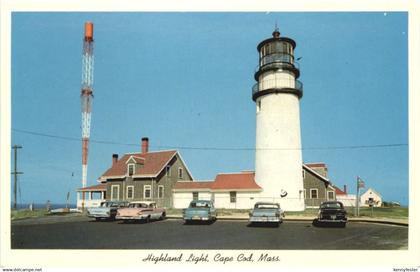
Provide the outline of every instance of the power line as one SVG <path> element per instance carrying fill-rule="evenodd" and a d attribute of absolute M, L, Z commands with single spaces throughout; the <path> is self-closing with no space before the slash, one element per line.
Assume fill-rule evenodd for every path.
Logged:
<path fill-rule="evenodd" d="M 257 150 L 333 150 L 356 149 L 383 148 L 409 146 L 405 143 L 392 143 L 390 144 L 364 145 L 333 146 L 321 147 L 314 147 L 292 148 L 262 148 Z M 198 150 L 231 151 L 255 151 L 257 148 L 250 148 L 218 147 L 203 147 L 181 146 L 151 146 L 160 149 L 169 149 L 192 150 Z M 70 141 L 75 141 L 79 142 L 82 140 L 79 138 L 69 137 L 42 133 L 24 130 L 18 129 L 11 129 L 14 131 L 20 133 L 52 138 Z M 102 144 L 115 145 L 134 146 L 138 146 L 138 144 L 132 143 L 126 143 L 111 141 L 99 140 L 95 140 L 91 139 L 90 142 L 95 143 Z"/>

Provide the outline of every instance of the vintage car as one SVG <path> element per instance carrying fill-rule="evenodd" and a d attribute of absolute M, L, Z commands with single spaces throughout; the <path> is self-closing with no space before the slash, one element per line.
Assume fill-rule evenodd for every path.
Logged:
<path fill-rule="evenodd" d="M 338 201 L 329 201 L 321 203 L 319 210 L 318 216 L 313 222 L 314 226 L 329 225 L 333 225 L 343 227 L 345 227 L 347 222 L 347 213 L 342 203 Z"/>
<path fill-rule="evenodd" d="M 118 201 L 105 201 L 100 203 L 99 207 L 95 207 L 89 208 L 87 210 L 87 216 L 93 218 L 97 220 L 105 219 L 109 219 L 111 220 L 115 219 L 116 213 L 117 213 L 117 209 L 128 206 L 128 202 Z"/>
<path fill-rule="evenodd" d="M 257 202 L 254 206 L 253 210 L 250 211 L 249 216 L 249 221 L 250 225 L 257 223 L 271 223 L 276 225 L 277 226 L 283 221 L 284 215 L 285 217 L 284 212 L 280 207 L 281 206 L 277 203 L 265 202 Z"/>
<path fill-rule="evenodd" d="M 217 215 L 216 210 L 212 201 L 206 200 L 194 200 L 192 201 L 191 201 L 188 208 L 184 209 L 183 210 L 183 217 L 185 224 L 188 224 L 193 221 L 207 221 L 209 222 L 214 221 L 217 219 Z"/>
<path fill-rule="evenodd" d="M 151 220 L 161 220 L 165 219 L 166 215 L 166 210 L 163 208 L 157 208 L 156 203 L 149 201 L 134 201 L 129 203 L 128 207 L 124 208 L 117 209 L 116 219 L 125 221 L 142 220 L 148 222 Z"/>

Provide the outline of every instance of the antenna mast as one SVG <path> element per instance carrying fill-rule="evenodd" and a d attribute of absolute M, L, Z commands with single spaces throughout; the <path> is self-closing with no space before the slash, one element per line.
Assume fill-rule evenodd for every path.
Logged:
<path fill-rule="evenodd" d="M 83 42 L 82 67 L 82 75 L 81 98 L 82 126 L 82 187 L 86 187 L 87 183 L 87 170 L 88 150 L 90 133 L 91 117 L 91 111 L 93 96 L 93 87 L 92 89 L 93 81 L 94 55 L 93 54 L 93 22 L 86 22 L 84 30 L 85 30 Z M 83 204 L 84 202 L 84 193 L 83 195 Z"/>

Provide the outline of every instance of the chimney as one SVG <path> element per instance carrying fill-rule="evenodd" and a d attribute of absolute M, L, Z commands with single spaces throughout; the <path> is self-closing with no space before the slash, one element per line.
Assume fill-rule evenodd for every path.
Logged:
<path fill-rule="evenodd" d="M 347 187 L 348 186 L 344 185 L 344 193 L 348 194 L 347 193 Z"/>
<path fill-rule="evenodd" d="M 114 166 L 114 165 L 118 160 L 118 154 L 113 154 L 112 157 L 112 166 Z"/>
<path fill-rule="evenodd" d="M 144 137 L 140 140 L 142 141 L 141 146 L 142 150 L 142 154 L 148 153 L 149 145 L 149 139 L 146 137 Z"/>

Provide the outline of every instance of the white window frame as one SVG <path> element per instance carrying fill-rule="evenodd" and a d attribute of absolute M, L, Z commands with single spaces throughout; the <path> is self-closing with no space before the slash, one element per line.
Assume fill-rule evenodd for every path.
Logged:
<path fill-rule="evenodd" d="M 152 186 L 150 185 L 144 185 L 143 188 L 143 198 L 146 199 L 152 199 Z M 149 190 L 150 192 L 150 197 L 146 197 L 146 191 Z"/>
<path fill-rule="evenodd" d="M 335 192 L 333 191 L 327 191 L 327 200 L 334 200 L 335 198 Z M 329 195 L 331 192 L 333 196 L 332 197 L 331 199 L 329 196 Z"/>
<path fill-rule="evenodd" d="M 318 189 L 316 188 L 311 188 L 310 191 L 310 199 L 318 199 L 319 198 Z M 312 191 L 316 191 L 316 196 L 318 197 L 314 198 L 312 196 Z"/>
<path fill-rule="evenodd" d="M 111 200 L 113 201 L 117 200 L 117 201 L 119 200 L 120 186 L 121 185 L 116 184 L 118 185 L 111 185 Z M 117 188 L 117 198 L 113 198 L 113 192 L 114 188 Z"/>
<path fill-rule="evenodd" d="M 158 185 L 158 197 L 159 199 L 163 199 L 164 197 L 164 186 L 162 185 Z M 162 187 L 162 193 L 160 196 L 160 190 Z"/>
<path fill-rule="evenodd" d="M 180 167 L 178 169 L 178 179 L 183 179 L 183 169 L 184 168 Z"/>
<path fill-rule="evenodd" d="M 134 199 L 134 186 L 132 185 L 128 186 L 126 188 L 126 195 L 127 199 Z M 129 197 L 128 191 L 129 193 L 129 188 L 132 188 L 132 195 L 133 196 Z"/>
<path fill-rule="evenodd" d="M 127 166 L 127 175 L 130 176 L 134 175 L 135 171 L 135 164 L 131 163 L 130 162 Z M 133 168 L 133 171 L 131 175 L 130 174 L 130 166 L 134 167 Z"/>

